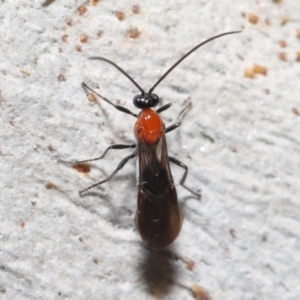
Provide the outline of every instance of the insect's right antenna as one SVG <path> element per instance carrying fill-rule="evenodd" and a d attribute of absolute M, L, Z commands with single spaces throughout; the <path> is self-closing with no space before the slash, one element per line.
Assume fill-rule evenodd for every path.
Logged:
<path fill-rule="evenodd" d="M 144 96 L 145 92 L 144 91 L 136 81 L 126 72 L 123 69 L 113 62 L 103 57 L 90 57 L 90 59 L 95 60 L 102 60 L 112 65 L 117 69 L 131 81 L 141 92 Z"/>
<path fill-rule="evenodd" d="M 208 39 L 203 42 L 202 42 L 193 48 L 182 57 L 173 65 L 164 73 L 158 81 L 154 84 L 152 88 L 150 88 L 149 93 L 151 94 L 153 91 L 157 86 L 171 71 L 187 57 L 196 50 L 205 44 L 213 40 L 226 35 L 233 34 L 241 32 L 242 31 L 231 31 L 233 32 L 228 32 L 217 35 Z"/>

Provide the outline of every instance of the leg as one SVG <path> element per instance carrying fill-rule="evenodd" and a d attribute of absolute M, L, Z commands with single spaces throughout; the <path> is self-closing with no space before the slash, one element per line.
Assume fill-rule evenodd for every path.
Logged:
<path fill-rule="evenodd" d="M 99 160 L 104 158 L 108 151 L 112 149 L 122 149 L 135 148 L 136 146 L 136 144 L 127 145 L 121 144 L 114 144 L 116 145 L 112 145 L 107 148 L 101 156 L 96 158 L 80 161 L 79 161 L 74 164 L 77 164 L 93 161 Z"/>
<path fill-rule="evenodd" d="M 92 92 L 108 103 L 113 106 L 118 110 L 123 112 L 127 114 L 129 114 L 137 118 L 137 114 L 136 114 L 132 112 L 126 108 L 122 106 L 112 103 L 111 101 L 106 98 L 102 96 L 98 93 L 96 92 L 88 86 L 87 86 L 83 81 L 82 86 L 85 90 L 88 90 Z"/>
<path fill-rule="evenodd" d="M 185 107 L 184 107 L 180 113 L 179 112 L 178 118 L 180 121 L 167 127 L 165 130 L 165 133 L 171 132 L 172 131 L 179 127 L 181 125 L 182 117 L 182 116 L 185 112 L 187 110 L 191 107 L 192 104 L 190 103 Z M 163 108 L 164 108 L 164 106 L 160 107 Z M 171 106 L 167 107 L 168 108 Z M 167 106 L 166 104 L 165 106 Z"/>
<path fill-rule="evenodd" d="M 169 126 L 165 129 L 165 133 L 167 133 L 174 130 L 180 126 L 181 124 L 181 122 L 180 122 L 173 124 Z"/>
<path fill-rule="evenodd" d="M 120 162 L 118 166 L 115 170 L 110 176 L 103 180 L 92 185 L 87 188 L 83 189 L 84 190 L 79 191 L 80 196 L 81 195 L 88 190 L 98 185 L 100 185 L 111 180 L 116 174 L 119 170 L 121 170 L 128 161 L 133 158 L 137 155 L 137 151 L 134 151 L 132 154 L 126 157 Z"/>
<path fill-rule="evenodd" d="M 172 103 L 167 103 L 169 104 L 166 104 L 162 106 L 155 111 L 158 113 L 160 113 L 166 110 L 172 106 Z"/>
<path fill-rule="evenodd" d="M 185 171 L 182 178 L 180 182 L 181 187 L 182 186 L 196 196 L 200 199 L 201 199 L 201 194 L 193 191 L 189 188 L 184 185 L 186 184 L 184 184 L 188 174 L 188 168 L 185 164 L 178 160 L 172 157 L 169 157 L 169 159 L 171 162 L 184 169 Z"/>
<path fill-rule="evenodd" d="M 189 103 L 186 107 L 185 106 L 179 114 L 178 117 L 181 121 L 182 119 L 182 117 L 185 112 L 189 109 L 191 108 L 192 104 L 190 101 Z"/>

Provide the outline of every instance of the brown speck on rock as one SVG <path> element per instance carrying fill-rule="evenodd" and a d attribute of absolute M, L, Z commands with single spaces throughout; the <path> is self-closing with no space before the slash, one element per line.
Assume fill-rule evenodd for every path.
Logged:
<path fill-rule="evenodd" d="M 268 238 L 266 234 L 263 234 L 261 240 L 263 242 L 267 242 Z"/>
<path fill-rule="evenodd" d="M 255 78 L 255 76 L 256 74 L 260 74 L 266 76 L 267 76 L 268 69 L 264 66 L 256 64 L 254 64 L 252 68 L 246 68 L 244 71 L 244 76 L 248 78 Z"/>
<path fill-rule="evenodd" d="M 298 108 L 294 107 L 293 109 L 292 107 L 292 111 L 295 115 L 300 116 L 300 110 Z"/>
<path fill-rule="evenodd" d="M 48 181 L 45 185 L 46 189 L 57 189 L 57 186 L 53 183 L 50 181 Z"/>
<path fill-rule="evenodd" d="M 279 43 L 280 47 L 284 48 L 288 45 L 287 44 L 285 40 L 283 40 L 279 41 Z"/>
<path fill-rule="evenodd" d="M 26 222 L 21 222 L 21 224 L 20 224 L 22 228 L 24 228 L 26 224 L 24 223 Z"/>
<path fill-rule="evenodd" d="M 186 263 L 186 268 L 187 270 L 191 271 L 195 268 L 195 264 L 196 265 L 194 261 L 190 260 L 187 262 Z"/>
<path fill-rule="evenodd" d="M 82 34 L 80 38 L 80 42 L 85 43 L 87 43 L 89 39 L 88 35 L 86 34 Z"/>
<path fill-rule="evenodd" d="M 140 6 L 138 5 L 133 5 L 132 10 L 133 13 L 135 14 L 139 14 L 140 12 Z"/>
<path fill-rule="evenodd" d="M 93 263 L 98 264 L 99 262 L 97 258 L 94 258 L 93 261 Z"/>
<path fill-rule="evenodd" d="M 59 74 L 57 78 L 59 80 L 57 81 L 65 82 L 67 80 L 65 76 L 63 74 Z"/>
<path fill-rule="evenodd" d="M 66 34 L 62 36 L 62 40 L 65 44 L 66 43 L 68 42 L 68 37 L 70 37 Z"/>
<path fill-rule="evenodd" d="M 48 148 L 48 150 L 52 153 L 56 151 L 56 149 L 51 145 L 49 145 Z"/>
<path fill-rule="evenodd" d="M 246 68 L 244 71 L 244 75 L 245 77 L 253 79 L 254 77 L 254 73 L 252 69 L 250 68 Z"/>
<path fill-rule="evenodd" d="M 289 17 L 285 16 L 284 15 L 281 19 L 281 26 L 283 26 L 291 19 Z"/>
<path fill-rule="evenodd" d="M 191 290 L 195 299 L 198 300 L 212 300 L 212 299 L 207 291 L 203 288 L 195 284 L 191 288 Z"/>
<path fill-rule="evenodd" d="M 73 20 L 69 20 L 65 23 L 69 26 L 73 26 L 74 24 Z"/>
<path fill-rule="evenodd" d="M 296 61 L 299 62 L 300 62 L 300 51 L 297 51 L 296 54 Z"/>
<path fill-rule="evenodd" d="M 265 21 L 265 24 L 269 26 L 273 25 L 272 24 L 270 20 L 270 19 L 267 18 Z"/>
<path fill-rule="evenodd" d="M 179 254 L 172 253 L 172 258 L 178 260 L 180 260 L 185 263 L 186 267 L 186 269 L 191 271 L 192 270 L 195 268 L 196 263 L 192 260 L 186 257 Z"/>
<path fill-rule="evenodd" d="M 125 15 L 124 12 L 120 11 L 117 11 L 115 14 L 119 21 L 123 21 L 125 19 Z"/>
<path fill-rule="evenodd" d="M 98 37 L 102 37 L 103 33 L 103 30 L 99 30 L 101 31 L 98 31 L 97 36 Z"/>
<path fill-rule="evenodd" d="M 76 49 L 78 52 L 82 52 L 82 47 L 78 45 L 77 44 Z"/>
<path fill-rule="evenodd" d="M 92 93 L 88 93 L 87 97 L 90 102 L 97 102 L 97 100 L 96 96 Z"/>
<path fill-rule="evenodd" d="M 133 39 L 137 39 L 141 34 L 141 32 L 136 28 L 131 28 L 128 32 L 128 36 Z"/>
<path fill-rule="evenodd" d="M 29 76 L 31 75 L 31 71 L 23 68 L 23 69 L 20 70 L 24 75 Z"/>
<path fill-rule="evenodd" d="M 278 58 L 283 61 L 287 61 L 287 56 L 285 52 L 279 52 L 278 54 Z"/>
<path fill-rule="evenodd" d="M 79 15 L 84 15 L 87 11 L 88 10 L 86 6 L 84 5 L 80 6 L 77 10 Z"/>
<path fill-rule="evenodd" d="M 262 75 L 267 76 L 268 69 L 264 66 L 256 64 L 253 65 L 253 70 L 254 74 L 260 74 Z"/>
<path fill-rule="evenodd" d="M 250 23 L 255 24 L 257 24 L 259 21 L 259 17 L 256 15 L 252 13 L 249 13 L 248 15 L 248 19 Z"/>
<path fill-rule="evenodd" d="M 98 4 L 99 0 L 92 0 L 91 2 L 93 6 L 96 6 Z"/>
<path fill-rule="evenodd" d="M 236 236 L 235 229 L 232 229 L 232 227 L 229 231 L 230 234 L 232 238 L 236 238 Z"/>
<path fill-rule="evenodd" d="M 86 174 L 88 174 L 89 173 L 91 168 L 89 164 L 85 163 L 78 163 L 73 165 L 72 164 L 72 168 L 78 171 L 79 172 Z"/>
<path fill-rule="evenodd" d="M 297 29 L 296 34 L 296 36 L 299 40 L 300 38 L 300 29 Z"/>

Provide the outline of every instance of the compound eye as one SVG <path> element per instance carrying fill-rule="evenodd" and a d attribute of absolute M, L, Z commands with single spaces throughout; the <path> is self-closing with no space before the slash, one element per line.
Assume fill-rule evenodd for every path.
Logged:
<path fill-rule="evenodd" d="M 141 94 L 137 95 L 133 98 L 133 103 L 135 106 L 136 107 L 141 109 L 145 107 L 145 96 Z"/>
<path fill-rule="evenodd" d="M 158 96 L 158 95 L 153 93 L 152 95 L 151 93 L 151 107 L 154 107 L 158 105 L 160 100 Z"/>

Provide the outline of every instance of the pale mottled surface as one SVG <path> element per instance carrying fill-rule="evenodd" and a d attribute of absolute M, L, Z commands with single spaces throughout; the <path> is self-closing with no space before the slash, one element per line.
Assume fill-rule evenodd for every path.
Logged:
<path fill-rule="evenodd" d="M 296 114 L 300 109 L 300 63 L 296 61 L 296 52 L 300 50 L 300 39 L 296 37 L 300 26 L 300 1 L 290 0 L 277 4 L 270 0 L 256 1 L 168 1 L 164 4 L 156 0 L 141 4 L 139 15 L 132 12 L 135 1 L 101 1 L 95 6 L 87 4 L 87 14 L 79 15 L 77 10 L 83 1 L 55 1 L 48 6 L 41 6 L 42 1 L 2 1 L 0 5 L 0 88 L 1 92 L 0 159 L 0 215 L 0 299 L 193 299 L 190 289 L 194 283 L 206 289 L 213 300 L 298 299 L 300 294 L 300 223 L 300 116 Z M 200 49 L 179 66 L 156 90 L 166 103 L 171 101 L 174 106 L 163 114 L 167 124 L 173 123 L 188 98 L 194 105 L 185 118 L 183 126 L 168 136 L 170 154 L 180 159 L 191 167 L 187 185 L 202 190 L 202 202 L 197 201 L 185 190 L 178 188 L 185 216 L 183 231 L 171 250 L 194 261 L 196 267 L 191 271 L 181 262 L 160 254 L 150 254 L 142 245 L 133 223 L 133 213 L 136 207 L 135 166 L 133 161 L 111 182 L 81 198 L 77 195 L 79 190 L 108 175 L 130 150 L 110 152 L 105 160 L 95 163 L 88 177 L 59 162 L 98 156 L 111 142 L 126 143 L 133 141 L 133 118 L 116 111 L 104 102 L 100 107 L 89 103 L 81 86 L 82 81 L 99 88 L 105 96 L 134 110 L 131 99 L 138 91 L 124 76 L 106 63 L 88 60 L 88 56 L 99 55 L 112 59 L 130 73 L 142 87 L 149 88 L 167 68 L 194 45 L 216 33 L 243 29 L 241 34 L 222 38 Z M 254 79 L 244 78 L 244 70 L 254 64 L 264 65 L 268 70 L 267 76 L 259 75 Z M 259 21 L 255 26 L 246 19 L 249 12 L 259 16 Z M 128 37 L 131 29 L 138 29 L 140 36 L 135 39 Z M 288 61 L 278 60 L 278 53 L 285 51 Z M 124 21 L 117 20 L 116 11 L 125 12 Z M 178 183 L 182 171 L 174 167 L 174 175 Z M 52 182 L 58 189 L 45 189 L 46 182 Z M 86 44 L 80 41 L 85 33 L 89 38 Z M 281 39 L 287 41 L 286 49 L 279 45 Z M 59 74 L 65 75 L 65 81 L 58 81 Z"/>

